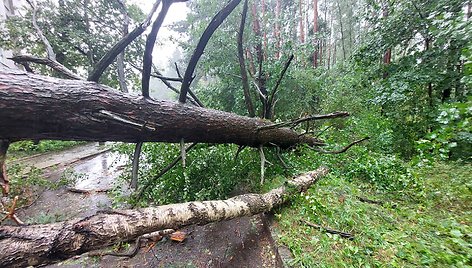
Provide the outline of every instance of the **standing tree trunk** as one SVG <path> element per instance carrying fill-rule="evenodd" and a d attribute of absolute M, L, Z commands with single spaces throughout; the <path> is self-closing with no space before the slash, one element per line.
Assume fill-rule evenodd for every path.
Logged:
<path fill-rule="evenodd" d="M 276 0 L 276 5 L 275 16 L 276 20 L 275 29 L 276 49 L 276 59 L 280 59 L 281 55 L 280 51 L 281 49 L 281 29 L 280 24 L 281 16 L 280 18 L 281 8 L 281 0 Z"/>
<path fill-rule="evenodd" d="M 300 42 L 301 44 L 305 43 L 304 23 L 304 19 L 303 4 L 303 0 L 299 0 L 299 9 L 300 17 L 299 21 L 300 37 Z"/>
<path fill-rule="evenodd" d="M 338 13 L 340 26 L 341 40 L 343 56 L 343 60 L 347 59 L 346 58 L 346 54 L 344 32 L 343 26 L 342 13 L 340 4 L 339 1 L 339 0 L 337 2 Z"/>
<path fill-rule="evenodd" d="M 255 111 L 253 103 L 251 98 L 249 82 L 247 74 L 243 45 L 243 38 L 245 26 L 248 7 L 248 1 L 246 0 L 244 3 L 238 35 L 237 43 L 238 51 L 238 59 L 240 68 L 241 78 L 243 88 L 244 98 L 249 117 L 255 117 Z"/>
<path fill-rule="evenodd" d="M 314 45 L 315 50 L 314 52 L 313 61 L 313 65 L 316 69 L 318 66 L 318 55 L 319 47 L 320 47 L 317 35 L 318 33 L 318 2 L 317 0 L 313 0 L 314 17 L 313 24 Z"/>

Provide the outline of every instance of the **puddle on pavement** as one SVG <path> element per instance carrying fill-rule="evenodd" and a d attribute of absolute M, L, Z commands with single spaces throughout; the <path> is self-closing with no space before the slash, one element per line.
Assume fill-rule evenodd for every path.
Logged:
<path fill-rule="evenodd" d="M 114 183 L 120 175 L 127 160 L 125 156 L 119 154 L 114 152 L 108 151 L 78 161 L 66 167 L 56 167 L 45 171 L 44 175 L 48 180 L 55 181 L 59 180 L 63 176 L 71 176 L 77 179 L 75 183 L 68 186 L 79 190 L 91 191 L 88 193 L 74 193 L 63 187 L 56 190 L 44 190 L 33 205 L 23 210 L 19 211 L 18 215 L 29 223 L 45 223 L 53 221 L 60 221 L 78 217 L 93 215 L 96 211 L 111 208 L 112 202 L 106 192 L 99 192 L 112 189 Z"/>
<path fill-rule="evenodd" d="M 103 190 L 110 189 L 118 176 L 120 175 L 123 167 L 126 163 L 126 158 L 118 153 L 108 152 L 90 158 L 90 159 L 83 160 L 73 168 L 75 172 L 79 174 L 79 177 L 75 184 L 74 188 L 82 190 Z"/>

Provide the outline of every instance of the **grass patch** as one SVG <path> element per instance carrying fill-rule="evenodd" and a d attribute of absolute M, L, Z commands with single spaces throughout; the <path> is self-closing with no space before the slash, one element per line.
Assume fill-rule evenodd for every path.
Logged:
<path fill-rule="evenodd" d="M 288 246 L 295 258 L 288 264 L 297 267 L 414 267 L 421 266 L 444 267 L 470 267 L 472 263 L 472 235 L 470 206 L 472 198 L 471 166 L 458 164 L 438 164 L 430 169 L 414 169 L 420 185 L 409 191 L 390 191 L 382 190 L 368 182 L 360 181 L 350 181 L 341 176 L 334 174 L 322 179 L 317 185 L 294 199 L 291 205 L 276 212 L 277 222 L 278 242 Z M 355 239 L 351 241 L 308 226 L 300 222 L 301 218 L 321 225 L 355 234 Z M 359 196 L 384 201 L 383 205 L 365 203 L 359 200 Z"/>
<path fill-rule="evenodd" d="M 44 140 L 43 140 L 36 143 L 32 141 L 21 141 L 12 143 L 9 148 L 8 153 L 9 157 L 14 158 L 19 158 L 41 153 L 53 151 L 58 151 L 73 147 L 81 144 L 85 144 L 87 142 L 68 141 Z"/>

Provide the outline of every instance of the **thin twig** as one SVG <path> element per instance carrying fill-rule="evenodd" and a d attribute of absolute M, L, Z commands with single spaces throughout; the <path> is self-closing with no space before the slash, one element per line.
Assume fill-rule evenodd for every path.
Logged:
<path fill-rule="evenodd" d="M 189 89 L 196 66 L 200 58 L 203 54 L 205 48 L 209 40 L 215 31 L 240 2 L 242 0 L 231 0 L 226 6 L 215 15 L 210 23 L 205 30 L 200 39 L 195 50 L 194 51 L 188 65 L 183 78 L 182 85 L 180 91 L 179 102 L 185 103 L 187 94 Z"/>
<path fill-rule="evenodd" d="M 327 151 L 319 148 L 315 148 L 313 149 L 321 153 L 330 154 L 340 154 L 345 152 L 350 148 L 355 145 L 369 139 L 369 137 L 366 137 L 359 140 L 353 142 L 341 149 L 336 151 Z"/>
<path fill-rule="evenodd" d="M 259 127 L 258 130 L 266 130 L 275 128 L 279 128 L 289 126 L 293 127 L 301 123 L 308 121 L 326 119 L 345 117 L 349 116 L 349 112 L 333 112 L 333 113 L 321 115 L 315 115 L 307 117 L 305 117 L 290 121 L 286 122 L 283 122 L 265 126 Z"/>
<path fill-rule="evenodd" d="M 382 205 L 385 203 L 383 201 L 373 200 L 369 199 L 365 197 L 359 196 L 356 197 L 362 202 L 373 204 Z"/>
<path fill-rule="evenodd" d="M 18 225 L 24 225 L 25 223 L 18 218 L 15 213 L 16 207 L 19 197 L 17 196 L 15 196 L 9 209 L 8 210 L 3 212 L 6 214 L 3 219 L 0 220 L 0 223 L 7 219 L 11 219 L 12 220 Z M 3 204 L 3 199 L 2 202 L 2 206 L 5 207 L 6 205 L 7 204 Z"/>
<path fill-rule="evenodd" d="M 234 160 L 238 160 L 237 159 L 239 155 L 241 151 L 242 153 L 242 149 L 243 150 L 247 147 L 244 145 L 239 145 L 238 149 L 235 155 Z"/>
<path fill-rule="evenodd" d="M 183 77 L 182 79 L 181 73 L 177 64 L 177 62 L 174 62 L 175 67 L 176 71 L 177 74 L 181 82 L 183 79 Z"/>
<path fill-rule="evenodd" d="M 151 73 L 151 76 L 159 79 L 171 90 L 180 95 L 180 91 L 176 88 L 169 82 L 167 80 L 160 78 L 163 76 L 162 75 L 158 69 L 153 65 L 153 69 L 154 73 Z M 187 96 L 187 100 L 189 100 L 193 105 L 201 107 L 204 107 L 200 100 L 189 90 L 189 92 L 191 96 L 189 96 Z M 142 72 L 142 69 L 130 62 L 129 64 L 134 68 L 139 71 Z M 195 96 L 196 100 L 191 97 L 192 96 Z"/>
<path fill-rule="evenodd" d="M 160 240 L 164 236 L 171 234 L 175 232 L 175 230 L 171 229 L 167 229 L 159 231 L 158 231 L 140 236 L 135 240 L 135 244 L 134 246 L 130 251 L 122 253 L 113 252 L 113 251 L 109 252 L 101 253 L 103 252 L 90 253 L 87 255 L 92 256 L 103 256 L 107 255 L 111 256 L 122 257 L 133 258 L 131 257 L 137 256 L 136 255 L 141 247 L 142 241 L 143 239 L 147 239 Z"/>

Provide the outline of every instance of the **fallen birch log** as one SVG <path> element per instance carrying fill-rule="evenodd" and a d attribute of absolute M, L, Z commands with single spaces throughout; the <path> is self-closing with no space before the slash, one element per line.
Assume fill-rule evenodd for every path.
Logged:
<path fill-rule="evenodd" d="M 184 226 L 195 224 L 202 225 L 212 222 L 227 220 L 239 217 L 252 215 L 268 211 L 286 201 L 287 197 L 297 192 L 304 191 L 328 172 L 328 168 L 322 167 L 315 170 L 298 176 L 288 181 L 285 185 L 264 194 L 244 194 L 225 200 L 181 203 L 133 210 L 118 210 L 100 211 L 89 217 L 73 219 L 68 221 L 49 224 L 24 226 L 0 226 L 0 267 L 21 267 L 31 265 L 42 265 L 55 262 L 93 250 L 105 247 L 121 241 L 130 241 L 142 235 L 165 229 L 178 229 Z"/>

